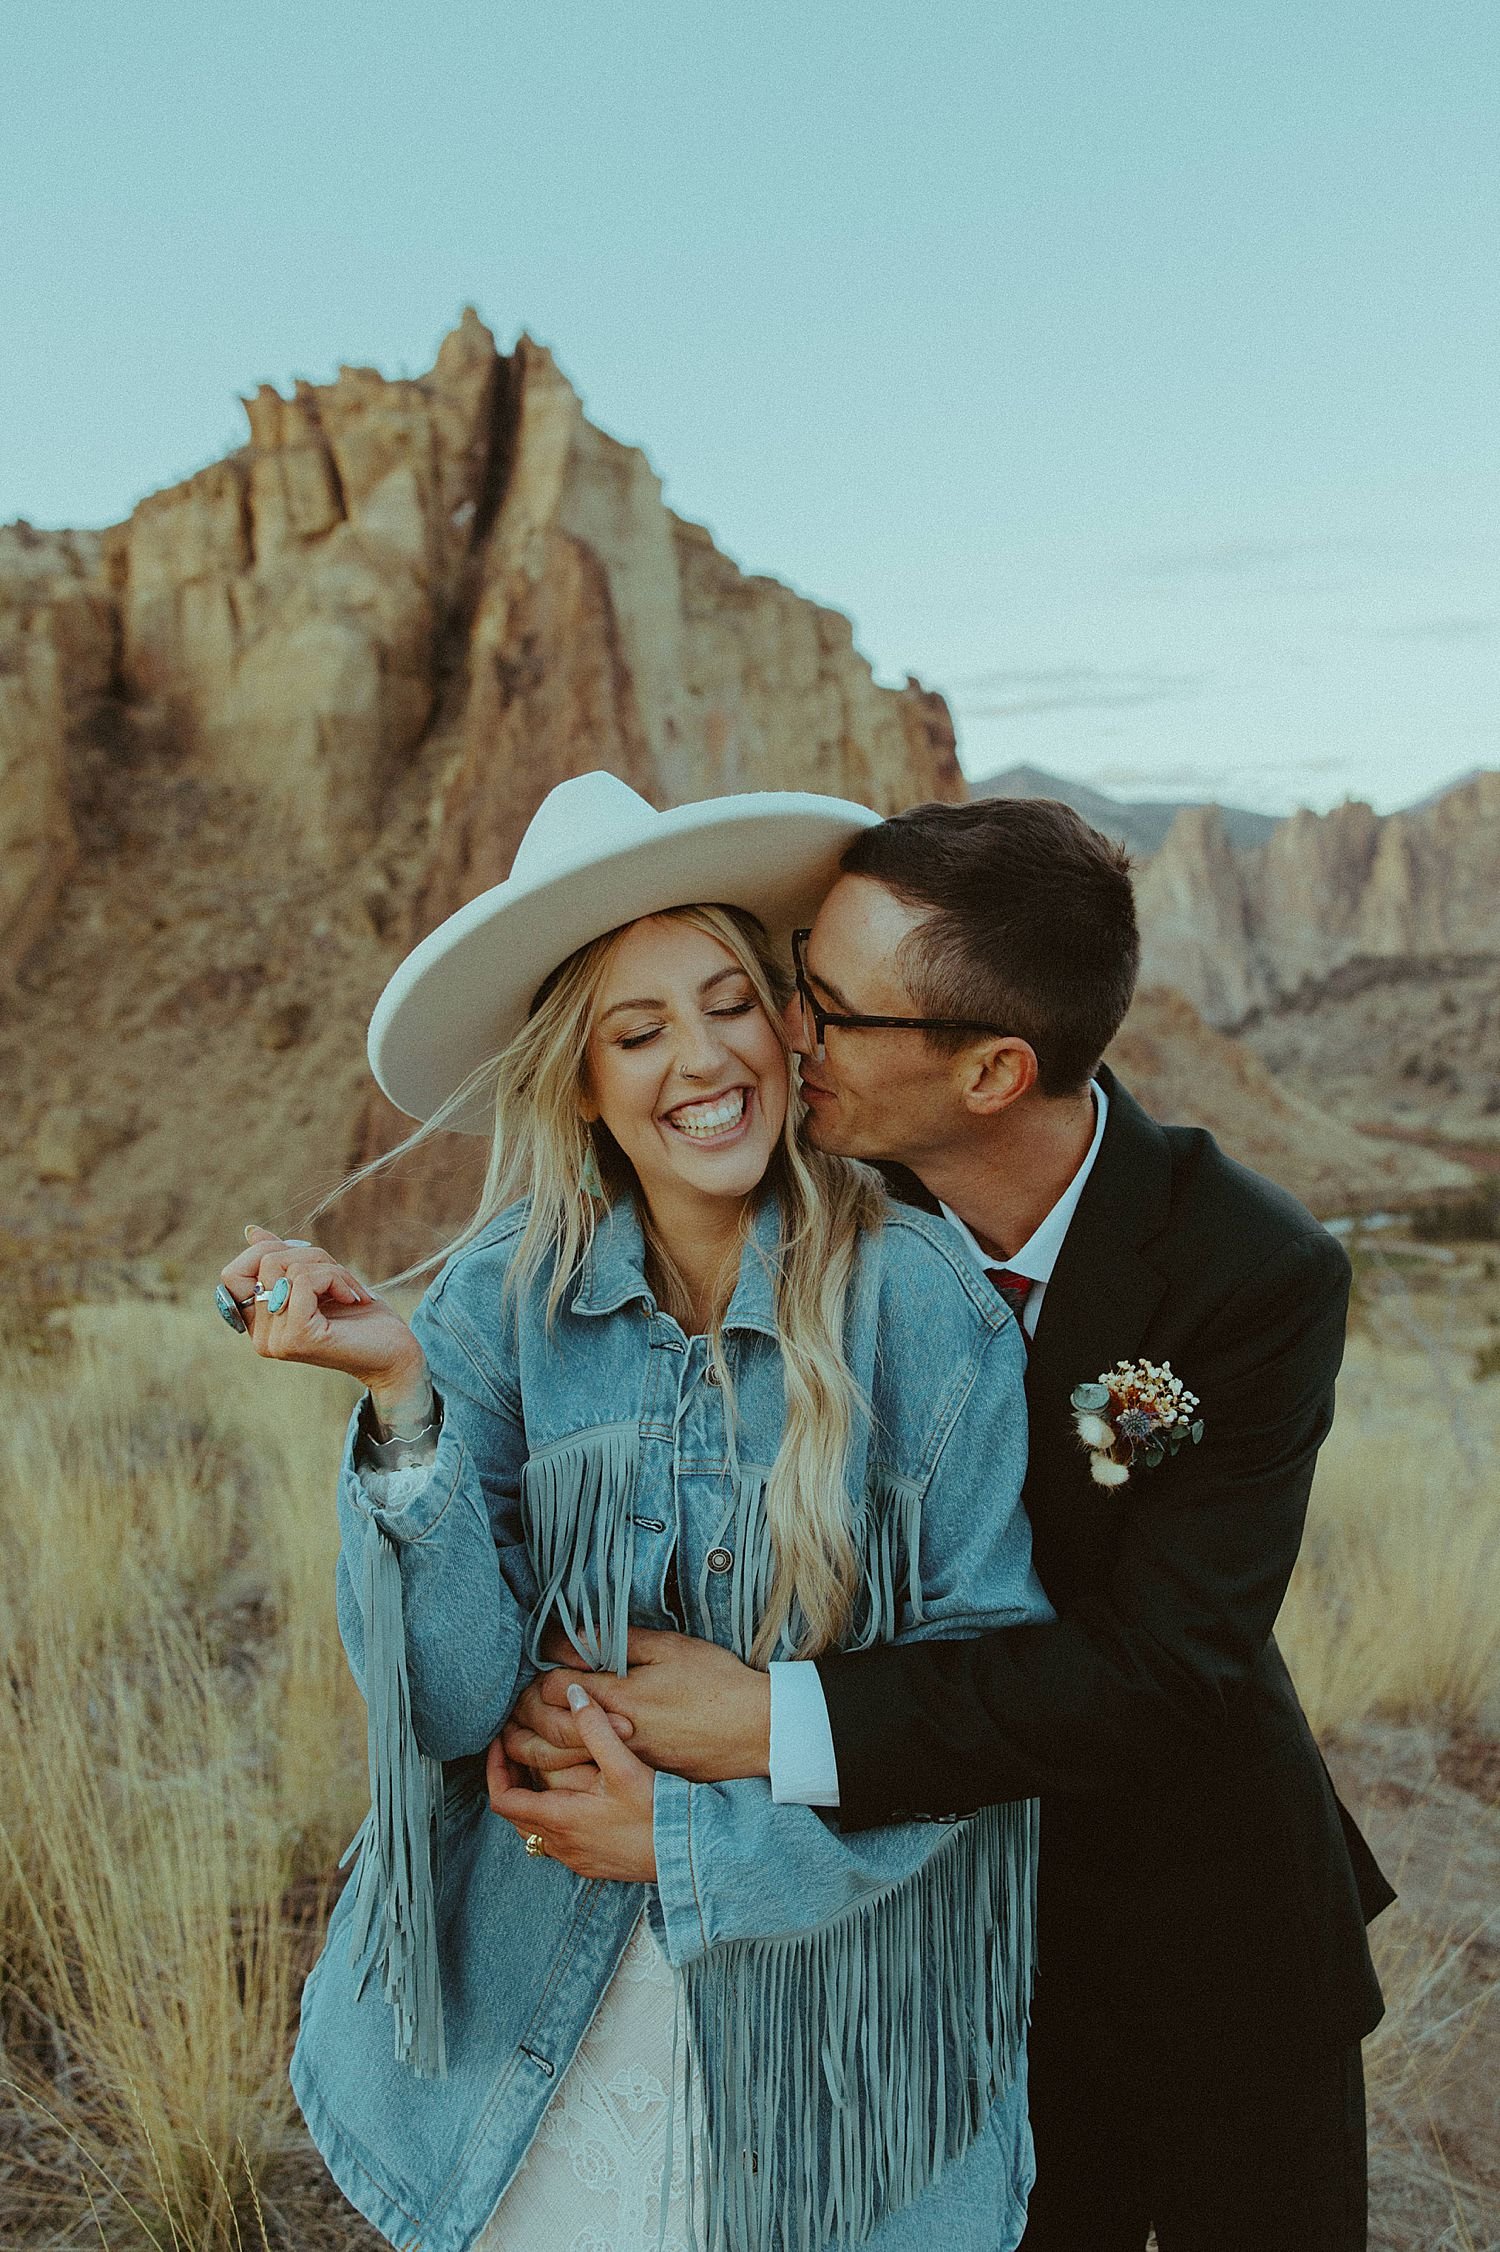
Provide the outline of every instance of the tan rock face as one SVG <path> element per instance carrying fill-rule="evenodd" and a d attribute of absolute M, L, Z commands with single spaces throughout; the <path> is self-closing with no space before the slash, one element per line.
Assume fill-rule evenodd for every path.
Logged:
<path fill-rule="evenodd" d="M 367 845 L 380 826 L 384 797 L 427 726 L 436 690 L 444 636 L 466 563 L 493 447 L 492 412 L 500 368 L 489 332 L 471 314 L 446 342 L 430 376 L 390 383 L 373 371 L 345 368 L 331 386 L 298 385 L 290 400 L 265 387 L 246 405 L 252 437 L 244 451 L 145 501 L 114 537 L 123 619 L 123 673 L 130 695 L 158 708 L 170 733 L 203 772 L 251 781 L 330 854 Z"/>
<path fill-rule="evenodd" d="M 134 1119 L 101 1109 L 67 1105 L 50 1110 L 39 1127 L 33 1141 L 32 1156 L 38 1180 L 79 1185 L 93 1173 L 102 1158 L 127 1145 L 136 1131 Z"/>
<path fill-rule="evenodd" d="M 774 579 L 745 576 L 704 530 L 669 513 L 646 456 L 594 429 L 549 354 L 523 338 L 511 363 L 508 388 L 514 414 L 510 467 L 493 527 L 477 559 L 478 587 L 468 643 L 468 684 L 438 845 L 416 918 L 426 928 L 475 891 L 502 879 L 530 814 L 557 780 L 606 767 L 661 806 L 742 789 L 795 788 L 859 797 L 885 811 L 925 797 L 964 796 L 946 704 L 912 684 L 903 693 L 877 687 L 844 616 L 811 604 Z"/>
<path fill-rule="evenodd" d="M 1281 824 L 1263 846 L 1231 853 L 1216 808 L 1185 811 L 1140 877 L 1138 896 L 1144 936 L 1144 979 L 1180 988 L 1213 1024 L 1235 1027 L 1258 1012 L 1309 999 L 1360 964 L 1410 965 L 1443 957 L 1500 958 L 1500 773 L 1482 774 L 1428 806 L 1380 818 L 1366 805 L 1348 804 L 1323 817 L 1303 811 Z"/>
<path fill-rule="evenodd" d="M 1214 1023 L 1236 1023 L 1266 998 L 1266 978 L 1253 946 L 1250 903 L 1239 856 L 1231 848 L 1217 806 L 1189 808 L 1179 814 L 1163 847 L 1146 864 L 1136 881 L 1137 905 L 1143 936 L 1143 980 L 1189 994 L 1197 1008 Z"/>
<path fill-rule="evenodd" d="M 46 926 L 76 859 L 77 847 L 68 789 L 68 747 L 91 725 L 113 682 L 116 619 L 105 581 L 101 540 L 95 534 L 43 533 L 21 524 L 0 528 L 0 989 Z"/>

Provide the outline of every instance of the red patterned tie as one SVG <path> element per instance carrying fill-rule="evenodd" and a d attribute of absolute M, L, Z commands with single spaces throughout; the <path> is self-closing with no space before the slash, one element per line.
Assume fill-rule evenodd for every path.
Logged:
<path fill-rule="evenodd" d="M 1023 1310 L 1028 1296 L 1034 1285 L 1034 1279 L 1005 1269 L 986 1268 L 988 1278 L 1013 1314 L 1018 1326 L 1022 1326 Z"/>

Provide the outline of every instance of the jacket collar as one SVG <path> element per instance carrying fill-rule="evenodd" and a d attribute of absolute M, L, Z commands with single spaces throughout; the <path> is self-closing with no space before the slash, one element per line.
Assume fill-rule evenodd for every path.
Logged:
<path fill-rule="evenodd" d="M 610 1205 L 598 1220 L 571 1302 L 572 1312 L 587 1316 L 606 1315 L 629 1303 L 645 1301 L 654 1311 L 657 1302 L 646 1276 L 644 1235 L 635 1199 L 626 1195 Z M 781 1211 L 776 1196 L 767 1193 L 759 1202 L 741 1261 L 737 1283 L 724 1319 L 723 1328 L 755 1330 L 775 1340 L 777 1333 L 775 1294 L 781 1247 Z"/>

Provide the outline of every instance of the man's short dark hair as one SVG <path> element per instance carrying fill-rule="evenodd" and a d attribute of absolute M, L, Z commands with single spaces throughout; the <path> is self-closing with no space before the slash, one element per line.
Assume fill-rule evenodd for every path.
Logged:
<path fill-rule="evenodd" d="M 1025 1040 L 1037 1054 L 1040 1092 L 1057 1097 L 1081 1091 L 1125 1017 L 1139 970 L 1139 942 L 1128 854 L 1059 800 L 991 798 L 958 805 L 921 804 L 859 834 L 841 857 L 844 872 L 877 880 L 925 917 L 898 951 L 899 966 L 920 1013 L 982 1022 Z M 955 1050 L 972 1034 L 928 1034 L 936 1043 Z"/>

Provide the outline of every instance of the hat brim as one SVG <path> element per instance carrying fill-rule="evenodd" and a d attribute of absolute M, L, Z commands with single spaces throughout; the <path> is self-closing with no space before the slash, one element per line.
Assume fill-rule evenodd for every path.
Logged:
<path fill-rule="evenodd" d="M 796 793 L 753 793 L 680 807 L 662 815 L 657 833 L 602 849 L 587 865 L 534 883 L 510 878 L 463 905 L 418 944 L 396 969 L 371 1014 L 367 1046 L 372 1073 L 387 1098 L 406 1115 L 424 1122 L 521 1028 L 539 986 L 578 948 L 645 915 L 703 902 L 734 906 L 755 913 L 778 946 L 812 917 L 837 876 L 840 854 L 860 829 L 879 824 L 880 815 L 850 801 Z M 444 1122 L 455 1131 L 487 1136 L 493 1128 L 492 1104 L 480 1095 Z"/>

